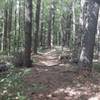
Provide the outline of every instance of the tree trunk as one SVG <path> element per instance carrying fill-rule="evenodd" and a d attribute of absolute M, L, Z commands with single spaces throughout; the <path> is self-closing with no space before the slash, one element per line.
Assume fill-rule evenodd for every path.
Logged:
<path fill-rule="evenodd" d="M 17 51 L 19 51 L 21 46 L 21 38 L 22 38 L 24 37 L 23 36 L 21 32 L 21 12 L 22 14 L 21 9 L 21 3 L 23 2 L 19 1 L 19 5 L 18 12 L 19 13 L 18 16 L 18 23 L 19 25 L 18 30 L 17 43 Z M 21 36 L 22 36 L 22 37 L 21 37 Z"/>
<path fill-rule="evenodd" d="M 50 7 L 49 13 L 48 26 L 48 38 L 47 36 L 48 40 L 47 42 L 48 44 L 48 48 L 51 48 L 51 37 L 52 25 L 52 14 L 51 9 Z"/>
<path fill-rule="evenodd" d="M 92 66 L 93 56 L 95 41 L 95 36 L 97 29 L 97 24 L 98 16 L 99 8 L 98 6 L 95 2 L 90 0 L 86 0 L 83 7 L 84 12 L 83 13 L 84 17 L 83 15 L 83 26 L 84 24 L 83 29 L 83 33 L 84 33 L 83 35 L 82 48 L 80 56 L 80 63 L 79 63 L 81 68 L 86 68 L 87 70 L 87 68 L 91 70 L 92 70 Z"/>
<path fill-rule="evenodd" d="M 16 11 L 17 13 L 17 9 L 15 9 L 15 13 L 14 26 L 14 32 L 15 30 L 14 35 L 14 52 L 16 52 L 16 36 L 17 32 L 16 28 L 17 24 L 17 16 Z"/>
<path fill-rule="evenodd" d="M 36 19 L 35 17 L 36 24 L 36 28 L 34 41 L 34 53 L 37 54 L 38 42 L 39 29 L 40 18 L 40 14 L 41 4 L 41 0 L 37 0 L 36 15 Z"/>
<path fill-rule="evenodd" d="M 9 10 L 9 14 L 8 19 L 9 17 L 8 24 L 9 22 L 8 29 L 8 35 L 9 45 L 8 43 L 9 52 L 10 54 L 11 42 L 11 36 L 12 24 L 12 11 L 13 13 L 12 9 L 13 5 L 13 1 L 12 0 L 10 1 Z"/>
<path fill-rule="evenodd" d="M 41 17 L 40 30 L 40 40 L 39 43 L 40 41 L 40 46 L 43 46 L 43 38 L 44 26 L 44 3 L 42 3 L 41 12 Z"/>
<path fill-rule="evenodd" d="M 7 52 L 7 41 L 8 43 L 7 38 L 8 29 L 7 31 L 8 27 L 8 11 L 7 7 L 5 7 L 4 12 L 4 28 L 3 41 L 3 50 L 6 54 Z"/>
<path fill-rule="evenodd" d="M 29 67 L 33 66 L 32 65 L 31 56 L 31 39 L 32 35 L 31 37 L 32 33 L 32 0 L 26 0 L 26 6 L 25 19 L 25 45 L 24 58 L 24 66 Z"/>
<path fill-rule="evenodd" d="M 52 48 L 50 47 L 53 46 L 54 38 L 54 31 L 55 21 L 55 17 L 56 5 L 56 1 L 55 0 L 51 0 L 51 5 L 49 11 L 48 25 L 48 35 L 47 40 L 48 38 L 47 44 L 48 42 L 48 48 Z"/>
<path fill-rule="evenodd" d="M 44 24 L 45 23 L 41 22 L 41 29 L 40 40 L 40 46 L 43 46 L 43 30 Z"/>
<path fill-rule="evenodd" d="M 92 0 L 95 2 L 99 4 L 100 4 L 100 0 Z"/>
<path fill-rule="evenodd" d="M 75 30 L 75 33 L 74 33 L 74 41 L 73 42 L 72 62 L 77 62 L 78 63 L 79 62 L 79 56 L 80 56 L 80 48 L 81 48 L 81 36 L 82 36 L 81 27 L 82 26 L 82 20 L 81 19 L 82 19 L 82 9 L 80 9 L 80 16 L 76 16 L 76 19 L 75 22 L 77 23 L 75 24 L 75 29 L 72 29 Z M 82 8 L 82 5 L 81 5 L 81 0 L 80 0 L 79 4 L 80 4 L 80 8 Z M 73 13 L 75 13 L 75 12 L 77 9 L 75 9 L 76 7 L 74 7 L 75 10 L 74 11 Z M 77 18 L 77 17 L 79 17 Z M 75 6 L 75 5 L 74 5 Z M 75 14 L 74 15 L 75 15 Z"/>
<path fill-rule="evenodd" d="M 97 50 L 98 62 L 100 62 L 100 7 L 99 10 L 98 20 L 97 33 Z"/>
<path fill-rule="evenodd" d="M 72 10 L 73 16 L 73 20 L 72 18 L 73 22 L 73 26 L 72 29 L 73 27 L 72 33 L 73 31 L 73 45 L 75 41 L 76 28 L 76 22 L 75 9 L 75 0 L 73 0 Z"/>

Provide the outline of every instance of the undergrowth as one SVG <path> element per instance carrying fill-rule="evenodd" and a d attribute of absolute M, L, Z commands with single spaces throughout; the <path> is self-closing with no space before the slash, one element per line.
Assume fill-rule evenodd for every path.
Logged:
<path fill-rule="evenodd" d="M 39 91 L 39 90 L 44 88 L 44 86 L 33 83 L 32 85 L 29 85 L 25 82 L 24 77 L 29 74 L 31 74 L 31 69 L 25 69 L 12 68 L 12 69 L 8 71 L 10 72 L 1 73 L 0 76 L 0 100 L 29 100 L 26 95 L 27 92 L 30 91 L 34 91 L 32 92 L 38 91 Z"/>

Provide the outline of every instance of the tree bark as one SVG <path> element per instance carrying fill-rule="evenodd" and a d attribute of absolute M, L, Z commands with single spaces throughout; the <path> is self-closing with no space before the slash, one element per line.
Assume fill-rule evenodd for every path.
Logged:
<path fill-rule="evenodd" d="M 83 12 L 84 10 L 83 15 L 84 15 L 83 18 L 83 26 L 84 24 L 83 29 L 83 37 L 82 44 L 82 48 L 80 56 L 80 61 L 79 63 L 81 68 L 87 68 L 85 69 L 90 68 L 88 69 L 92 70 L 92 66 L 93 56 L 95 41 L 95 37 L 97 30 L 97 24 L 98 16 L 99 8 L 97 4 L 95 2 L 90 0 L 86 0 L 83 7 Z"/>
<path fill-rule="evenodd" d="M 16 43 L 17 45 L 16 41 L 17 43 L 16 39 L 17 29 L 16 31 L 17 21 L 17 13 L 16 15 L 17 9 L 15 9 L 15 13 L 14 11 L 15 15 L 14 22 L 14 52 L 16 52 Z"/>
<path fill-rule="evenodd" d="M 8 39 L 9 43 L 8 44 L 9 52 L 10 54 L 11 42 L 11 36 L 12 24 L 12 14 L 13 10 L 12 12 L 13 8 L 13 1 L 11 0 L 10 2 L 9 9 L 9 13 L 8 20 L 9 18 L 8 23 L 9 23 L 8 28 Z"/>
<path fill-rule="evenodd" d="M 21 2 L 19 0 L 19 10 L 18 8 L 19 12 L 18 10 L 19 13 L 18 18 L 19 16 L 18 21 L 19 27 L 18 31 L 18 35 L 17 40 L 18 41 L 17 46 L 17 51 L 19 51 L 19 49 L 21 45 L 20 45 L 21 33 Z"/>
<path fill-rule="evenodd" d="M 32 35 L 31 37 L 32 33 L 32 0 L 26 0 L 26 5 L 25 18 L 25 45 L 24 58 L 24 66 L 29 67 L 33 66 L 32 65 L 31 56 L 31 39 Z"/>
<path fill-rule="evenodd" d="M 48 38 L 47 36 L 48 40 L 47 43 L 48 41 L 48 48 L 51 48 L 51 36 L 52 32 L 51 34 L 52 28 L 52 14 L 51 9 L 50 7 L 49 13 L 48 26 Z"/>
<path fill-rule="evenodd" d="M 34 53 L 37 54 L 38 42 L 39 29 L 40 20 L 40 16 L 41 4 L 41 0 L 37 0 L 36 15 L 36 19 L 35 17 L 36 24 L 36 28 L 34 41 Z"/>
<path fill-rule="evenodd" d="M 40 41 L 40 46 L 43 46 L 43 38 L 44 26 L 44 3 L 42 3 L 41 10 L 41 15 L 40 22 L 41 20 L 40 25 L 40 40 L 39 43 Z"/>
<path fill-rule="evenodd" d="M 7 7 L 5 7 L 4 12 L 4 28 L 3 41 L 3 50 L 6 54 L 7 52 L 7 41 L 8 43 L 7 39 L 8 27 L 8 11 Z"/>
<path fill-rule="evenodd" d="M 92 0 L 95 2 L 99 4 L 100 4 L 100 0 Z"/>

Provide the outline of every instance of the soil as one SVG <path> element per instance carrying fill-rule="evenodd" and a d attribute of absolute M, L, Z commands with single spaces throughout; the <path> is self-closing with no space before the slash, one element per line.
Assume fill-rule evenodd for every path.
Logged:
<path fill-rule="evenodd" d="M 77 66 L 74 66 L 69 63 L 64 64 L 58 59 L 59 53 L 58 54 L 55 50 L 51 50 L 45 53 L 41 53 L 37 55 L 33 55 L 33 59 L 35 59 L 36 63 L 33 65 L 32 72 L 31 74 L 25 77 L 25 82 L 30 85 L 35 84 L 37 84 L 37 86 L 41 86 L 43 88 L 39 88 L 38 91 L 31 90 L 28 94 L 27 92 L 27 97 L 31 99 L 28 100 L 100 100 L 100 74 L 95 71 L 90 75 L 89 76 L 85 76 L 80 73 L 79 74 L 76 70 Z"/>

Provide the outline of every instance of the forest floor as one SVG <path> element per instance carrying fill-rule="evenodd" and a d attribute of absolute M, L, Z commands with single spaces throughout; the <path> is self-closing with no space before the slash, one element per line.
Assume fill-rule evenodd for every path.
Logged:
<path fill-rule="evenodd" d="M 74 67 L 76 67 L 72 65 L 67 63 L 68 64 L 62 64 L 58 58 L 59 58 L 59 52 L 58 52 L 55 50 L 51 50 L 44 53 L 41 53 L 37 55 L 34 55 L 33 57 L 36 61 L 37 62 L 32 69 L 32 74 L 25 77 L 25 82 L 26 82 L 30 85 L 37 85 L 37 90 L 31 91 L 28 94 L 28 98 L 29 96 L 30 100 L 100 100 L 100 75 L 99 73 L 94 71 L 92 75 L 88 76 L 82 76 L 81 73 L 79 73 L 75 72 Z"/>
<path fill-rule="evenodd" d="M 17 68 L 13 70 L 13 69 L 8 73 L 5 75 L 0 75 L 0 100 L 100 100 L 100 73 L 96 71 L 92 71 L 94 72 L 89 76 L 85 76 L 80 74 L 82 73 L 77 73 L 76 70 L 77 65 L 73 65 L 69 63 L 63 64 L 59 59 L 59 54 L 62 53 L 58 51 L 55 49 L 51 49 L 53 50 L 48 50 L 43 53 L 39 53 L 38 55 L 32 55 L 32 59 L 34 59 L 34 63 L 32 68 Z"/>

